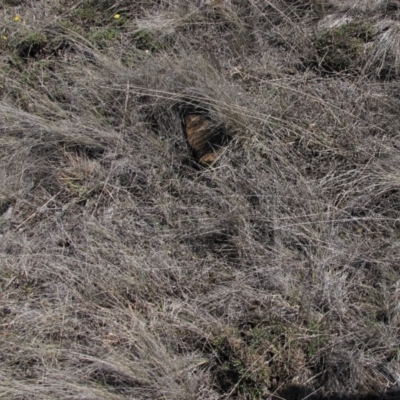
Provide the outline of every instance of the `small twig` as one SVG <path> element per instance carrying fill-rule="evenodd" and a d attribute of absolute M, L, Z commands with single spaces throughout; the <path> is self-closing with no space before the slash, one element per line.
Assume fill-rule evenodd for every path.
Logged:
<path fill-rule="evenodd" d="M 126 89 L 126 93 L 124 105 L 124 109 L 122 122 L 120 132 L 120 134 L 125 124 L 126 115 L 127 111 L 127 109 L 129 98 L 129 92 L 130 84 L 128 79 Z"/>
<path fill-rule="evenodd" d="M 58 196 L 61 192 L 60 190 L 58 193 L 53 196 L 44 204 L 27 218 L 22 222 L 15 228 L 15 231 L 17 231 L 24 225 L 32 219 L 39 213 L 43 211 L 44 207 L 45 207 Z"/>
<path fill-rule="evenodd" d="M 14 282 L 17 277 L 18 276 L 15 276 L 9 280 L 5 286 L 3 290 L 6 291 L 4 290 L 8 289 L 9 286 Z"/>

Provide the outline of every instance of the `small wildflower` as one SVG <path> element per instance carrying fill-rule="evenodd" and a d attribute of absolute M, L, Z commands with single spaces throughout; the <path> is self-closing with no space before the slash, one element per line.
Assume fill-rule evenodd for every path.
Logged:
<path fill-rule="evenodd" d="M 3 35 L 2 38 L 2 40 L 6 41 L 7 40 L 7 36 Z"/>
<path fill-rule="evenodd" d="M 121 17 L 120 14 L 115 14 L 114 17 L 114 19 L 119 19 Z"/>
<path fill-rule="evenodd" d="M 13 19 L 15 22 L 19 22 L 21 19 L 22 18 L 18 15 L 15 15 Z"/>

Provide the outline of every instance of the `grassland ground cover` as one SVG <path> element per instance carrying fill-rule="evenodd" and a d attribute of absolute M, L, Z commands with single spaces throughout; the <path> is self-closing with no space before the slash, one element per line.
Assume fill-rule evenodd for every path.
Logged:
<path fill-rule="evenodd" d="M 2 0 L 0 10 L 0 399 L 75 399 L 83 400 L 162 399 L 167 400 L 282 399 L 362 399 L 399 398 L 400 383 L 400 2 L 383 0 L 135 0 Z M 229 135 L 230 141 L 218 152 L 217 161 L 210 167 L 199 166 L 190 154 L 182 129 L 182 109 L 206 113 L 208 123 Z"/>

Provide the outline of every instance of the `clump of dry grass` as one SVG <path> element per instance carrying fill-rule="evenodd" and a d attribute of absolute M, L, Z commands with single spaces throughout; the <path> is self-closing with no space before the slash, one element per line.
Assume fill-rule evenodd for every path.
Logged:
<path fill-rule="evenodd" d="M 397 103 L 398 71 L 396 49 L 397 17 L 387 18 L 387 2 L 358 2 L 357 6 L 331 1 L 136 1 L 73 2 L 7 2 L 2 10 L 0 72 L 0 264 L 0 397 L 11 399 L 114 399 L 141 398 L 145 399 L 380 398 L 398 392 L 399 348 L 399 198 L 398 147 L 399 113 Z M 330 68 L 315 62 L 318 39 L 327 32 L 330 15 L 332 20 L 345 16 L 374 28 L 362 51 L 346 55 L 352 68 Z M 191 156 L 182 127 L 183 110 L 202 110 L 212 128 L 223 129 L 231 139 L 219 152 L 215 165 L 205 169 Z"/>
<path fill-rule="evenodd" d="M 400 26 L 398 21 L 383 20 L 376 25 L 379 33 L 377 39 L 374 44 L 371 57 L 367 63 L 367 68 L 380 79 L 396 79 L 399 75 L 400 67 L 399 36 Z"/>

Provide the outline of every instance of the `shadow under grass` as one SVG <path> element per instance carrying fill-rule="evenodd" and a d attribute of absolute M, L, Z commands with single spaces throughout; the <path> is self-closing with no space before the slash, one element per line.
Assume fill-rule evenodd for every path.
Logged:
<path fill-rule="evenodd" d="M 344 393 L 320 394 L 319 391 L 303 385 L 290 385 L 276 394 L 278 395 L 273 394 L 265 398 L 274 399 L 297 400 L 367 400 L 400 399 L 400 388 L 391 389 L 381 393 L 374 392 L 368 393 L 352 393 L 348 394 Z"/>

